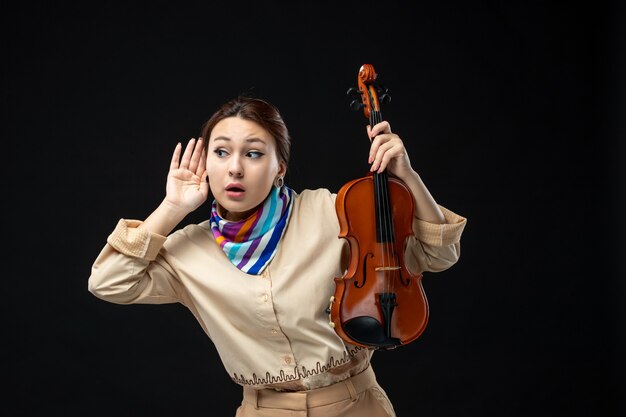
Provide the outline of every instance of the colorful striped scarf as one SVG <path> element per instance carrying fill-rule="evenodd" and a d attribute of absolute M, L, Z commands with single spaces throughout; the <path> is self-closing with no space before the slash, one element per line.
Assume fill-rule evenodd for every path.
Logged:
<path fill-rule="evenodd" d="M 230 260 L 237 268 L 246 273 L 256 275 L 261 273 L 274 256 L 281 238 L 288 223 L 293 203 L 292 196 L 292 190 L 285 185 L 279 188 L 273 187 L 268 197 L 259 209 L 248 218 L 240 221 L 229 221 L 221 218 L 217 211 L 217 202 L 213 201 L 210 221 L 211 229 L 216 241 Z"/>

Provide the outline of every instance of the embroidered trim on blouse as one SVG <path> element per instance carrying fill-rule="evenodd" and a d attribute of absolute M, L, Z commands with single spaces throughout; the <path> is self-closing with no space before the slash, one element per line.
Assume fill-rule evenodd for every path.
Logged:
<path fill-rule="evenodd" d="M 330 369 L 343 365 L 350 361 L 355 354 L 360 350 L 365 348 L 356 345 L 354 348 L 349 349 L 349 352 L 344 354 L 343 358 L 337 361 L 332 355 L 327 364 L 323 366 L 318 360 L 315 369 L 308 369 L 304 366 L 300 367 L 295 365 L 293 374 L 288 374 L 281 370 L 278 376 L 273 375 L 268 371 L 266 373 L 264 378 L 260 377 L 253 373 L 251 379 L 245 378 L 243 374 L 237 375 L 236 373 L 231 377 L 234 382 L 243 385 L 266 385 L 284 382 L 289 382 L 299 380 L 314 375 L 318 375 L 326 372 Z"/>

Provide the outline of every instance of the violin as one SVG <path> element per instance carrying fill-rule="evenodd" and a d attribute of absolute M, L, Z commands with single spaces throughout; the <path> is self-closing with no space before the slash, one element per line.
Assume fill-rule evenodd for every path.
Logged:
<path fill-rule="evenodd" d="M 388 350 L 410 343 L 420 336 L 427 325 L 429 312 L 427 299 L 422 284 L 422 274 L 412 274 L 404 263 L 404 249 L 407 238 L 413 234 L 414 198 L 407 186 L 398 178 L 390 177 L 384 172 L 369 172 L 366 176 L 349 181 L 338 190 L 336 201 L 336 210 L 340 225 L 339 237 L 348 240 L 350 248 L 350 258 L 349 265 L 343 276 L 335 278 L 335 293 L 330 299 L 329 315 L 330 325 L 343 340 L 351 344 L 367 348 Z M 358 89 L 350 88 L 347 95 L 358 97 L 350 103 L 353 110 L 362 109 L 371 127 L 383 121 L 379 102 L 387 103 L 391 100 L 388 90 L 375 82 L 377 74 L 371 64 L 363 64 L 358 72 Z"/>

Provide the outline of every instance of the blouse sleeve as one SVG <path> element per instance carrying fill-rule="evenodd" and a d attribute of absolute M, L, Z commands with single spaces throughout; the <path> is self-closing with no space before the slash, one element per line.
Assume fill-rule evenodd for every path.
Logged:
<path fill-rule="evenodd" d="M 445 223 L 441 224 L 431 223 L 415 218 L 413 222 L 413 229 L 414 235 L 408 239 L 405 256 L 407 266 L 413 273 L 420 273 L 425 271 L 436 272 L 444 271 L 456 263 L 460 256 L 460 238 L 467 222 L 467 219 L 443 207 L 439 206 L 445 217 Z"/>
<path fill-rule="evenodd" d="M 180 302 L 180 286 L 175 273 L 159 253 L 167 238 L 158 234 L 154 234 L 141 227 L 142 222 L 137 220 L 120 219 L 112 233 L 108 236 L 106 244 L 97 257 L 92 267 L 88 283 L 88 290 L 97 297 L 106 301 L 121 304 L 143 303 L 150 304 L 158 304 Z"/>

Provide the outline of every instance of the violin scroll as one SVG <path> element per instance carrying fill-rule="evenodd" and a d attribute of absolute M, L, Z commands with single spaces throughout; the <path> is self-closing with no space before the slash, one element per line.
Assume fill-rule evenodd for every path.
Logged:
<path fill-rule="evenodd" d="M 374 68 L 371 64 L 363 64 L 359 71 L 357 80 L 358 88 L 350 87 L 346 94 L 351 97 L 350 107 L 356 111 L 363 109 L 364 114 L 366 118 L 371 119 L 374 112 L 380 112 L 380 103 L 388 104 L 392 99 L 387 88 L 380 84 L 375 83 L 378 76 Z"/>

